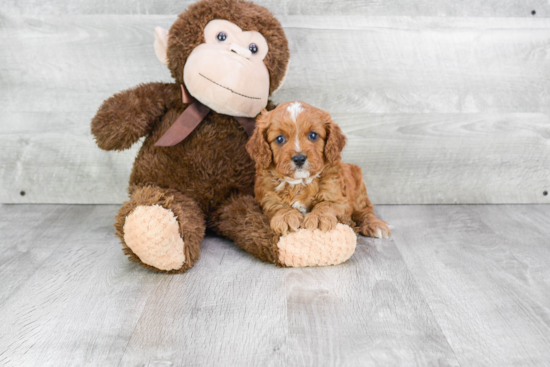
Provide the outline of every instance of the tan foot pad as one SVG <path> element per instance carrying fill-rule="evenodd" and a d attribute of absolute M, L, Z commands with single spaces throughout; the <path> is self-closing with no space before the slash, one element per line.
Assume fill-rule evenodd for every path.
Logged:
<path fill-rule="evenodd" d="M 279 249 L 279 259 L 281 263 L 287 266 L 292 267 L 322 266 L 341 264 L 350 258 L 354 252 L 356 247 L 357 237 L 352 228 L 348 226 L 339 223 L 332 231 L 323 232 L 317 229 L 312 231 L 304 229 L 299 230 L 281 237 L 277 245 Z"/>
<path fill-rule="evenodd" d="M 167 271 L 180 269 L 185 262 L 184 247 L 184 243 L 179 233 L 179 226 L 176 218 L 172 211 L 157 205 L 152 206 L 137 206 L 135 210 L 127 217 L 124 226 L 124 240 L 126 244 L 140 259 L 144 263 L 158 269 Z"/>

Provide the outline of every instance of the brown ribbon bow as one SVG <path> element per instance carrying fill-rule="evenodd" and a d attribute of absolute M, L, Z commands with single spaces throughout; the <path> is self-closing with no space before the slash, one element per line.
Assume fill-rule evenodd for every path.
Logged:
<path fill-rule="evenodd" d="M 182 93 L 182 102 L 185 104 L 190 104 L 185 110 L 155 144 L 155 146 L 174 146 L 182 141 L 195 129 L 211 110 L 211 109 L 192 97 L 182 83 L 181 87 Z M 254 130 L 255 124 L 255 119 L 246 117 L 239 117 L 233 116 L 241 125 L 249 136 L 251 136 Z"/>

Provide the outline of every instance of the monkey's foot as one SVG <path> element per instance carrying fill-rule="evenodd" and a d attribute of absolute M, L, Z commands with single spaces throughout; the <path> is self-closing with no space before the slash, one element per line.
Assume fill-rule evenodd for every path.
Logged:
<path fill-rule="evenodd" d="M 177 219 L 173 212 L 158 205 L 150 206 L 137 206 L 133 212 L 127 216 L 124 225 L 124 242 L 143 263 L 157 269 L 167 271 L 181 269 L 185 261 L 184 246 L 184 242 L 180 235 Z"/>
<path fill-rule="evenodd" d="M 349 259 L 354 252 L 356 247 L 357 237 L 352 228 L 346 225 L 338 223 L 333 230 L 324 232 L 318 229 L 313 230 L 301 229 L 281 237 L 277 245 L 279 252 L 279 260 L 281 264 L 290 267 L 303 267 L 335 265 L 342 263 Z"/>

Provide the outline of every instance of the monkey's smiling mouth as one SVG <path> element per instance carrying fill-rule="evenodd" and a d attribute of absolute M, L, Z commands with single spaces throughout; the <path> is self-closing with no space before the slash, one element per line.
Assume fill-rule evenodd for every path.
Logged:
<path fill-rule="evenodd" d="M 237 92 L 216 82 L 207 77 L 200 73 L 198 74 L 207 80 L 223 88 L 232 92 L 233 93 L 246 98 L 257 100 L 261 100 L 261 98 L 248 96 Z"/>

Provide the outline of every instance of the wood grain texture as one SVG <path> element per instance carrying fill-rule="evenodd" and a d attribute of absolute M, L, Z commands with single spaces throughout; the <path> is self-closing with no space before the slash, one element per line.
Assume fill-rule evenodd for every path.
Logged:
<path fill-rule="evenodd" d="M 93 208 L 88 206 L 75 207 L 59 206 L 2 206 L 0 212 L 0 231 L 2 235 L 0 241 L 0 278 L 3 285 L 0 289 L 0 308 L 9 297 L 15 293 L 21 285 L 33 275 L 35 270 L 42 265 L 51 254 L 56 250 L 56 246 L 74 233 L 76 227 L 88 217 Z"/>
<path fill-rule="evenodd" d="M 550 115 L 540 113 L 508 114 L 486 113 L 458 114 L 345 114 L 335 116 L 335 120 L 341 125 L 349 140 L 343 155 L 344 160 L 362 167 L 370 197 L 376 203 L 406 204 L 439 203 L 495 203 L 550 202 L 549 197 L 543 194 L 550 186 Z"/>
<path fill-rule="evenodd" d="M 45 245 L 53 249 L 43 263 L 35 263 L 32 275 L 16 288 L 5 282 L 0 282 L 0 290 L 11 295 L 0 307 L 0 366 L 40 365 L 47 366 L 101 365 L 148 366 L 256 365 L 279 366 L 307 365 L 314 366 L 361 365 L 384 366 L 421 365 L 458 366 L 457 360 L 392 240 L 360 240 L 356 255 L 347 263 L 336 267 L 304 269 L 284 269 L 260 262 L 225 240 L 209 235 L 202 244 L 202 257 L 187 274 L 168 275 L 151 272 L 126 261 L 110 226 L 117 208 L 113 206 L 43 206 L 45 220 L 56 218 L 66 226 L 52 227 Z M 36 220 L 35 206 L 19 206 L 0 206 L 0 237 L 8 239 L 7 246 L 18 245 L 18 238 L 4 237 L 5 231 L 26 230 L 35 236 L 24 243 L 34 246 L 43 230 L 41 225 L 26 227 L 22 219 Z M 81 222 L 74 221 L 68 216 L 61 218 L 54 211 L 60 207 Z M 21 207 L 19 215 L 11 215 Z M 63 237 L 70 228 L 71 235 Z"/>
<path fill-rule="evenodd" d="M 382 365 L 388 366 L 437 364 L 443 366 L 458 366 L 457 361 L 419 293 L 394 246 L 388 241 L 377 246 L 373 241 L 363 240 L 353 260 L 343 266 L 314 269 L 279 269 L 267 264 L 258 263 L 245 253 L 238 251 L 227 241 L 209 237 L 203 244 L 203 256 L 191 273 L 176 277 L 163 287 L 159 287 L 151 296 L 120 365 L 131 366 L 142 364 L 187 365 L 337 366 Z"/>
<path fill-rule="evenodd" d="M 360 238 L 356 252 L 346 264 L 324 268 L 286 269 L 259 262 L 227 241 L 209 234 L 203 243 L 201 258 L 188 273 L 179 275 L 157 274 L 125 260 L 111 225 L 118 206 L 0 205 L 0 366 L 201 366 L 205 365 L 340 366 L 546 366 L 550 356 L 550 246 L 550 205 L 481 206 L 377 206 L 378 214 L 394 226 L 392 239 L 380 240 Z M 17 274 L 16 263 L 24 270 Z"/>
<path fill-rule="evenodd" d="M 322 106 L 331 112 L 408 113 L 468 113 L 497 112 L 502 113 L 549 112 L 550 82 L 546 76 L 550 73 L 548 46 L 550 39 L 550 19 L 457 18 L 355 17 L 296 17 L 283 18 L 283 24 L 291 42 L 291 69 L 285 85 L 276 99 L 293 100 L 307 98 L 314 105 Z"/>
<path fill-rule="evenodd" d="M 396 244 L 462 366 L 546 366 L 550 358 L 550 275 L 548 268 L 550 228 L 548 224 L 549 206 L 397 206 L 379 208 L 381 213 L 396 227 L 392 234 Z"/>
<path fill-rule="evenodd" d="M 95 113 L 75 113 L 31 112 L 29 113 L 6 113 L 0 115 L 0 125 L 11 127 L 0 134 L 0 172 L 5 175 L 0 181 L 0 202 L 35 203 L 120 203 L 128 199 L 127 187 L 133 161 L 141 144 L 137 144 L 127 151 L 119 152 L 107 152 L 98 148 L 90 132 L 89 122 Z M 21 191 L 26 192 L 23 197 Z"/>
<path fill-rule="evenodd" d="M 149 296 L 164 277 L 132 265 L 123 257 L 118 239 L 113 234 L 112 222 L 117 208 L 112 206 L 71 206 L 62 208 L 77 221 L 67 216 L 59 217 L 50 206 L 51 213 L 45 215 L 46 220 L 54 220 L 66 225 L 48 228 L 48 236 L 42 237 L 43 228 L 12 220 L 10 224 L 21 233 L 27 231 L 35 236 L 23 243 L 37 253 L 48 252 L 41 263 L 34 262 L 28 265 L 22 258 L 20 265 L 26 267 L 29 275 L 25 282 L 14 283 L 13 278 L 1 278 L 0 291 L 11 290 L 10 296 L 0 308 L 0 366 L 112 366 L 118 364 Z M 2 206 L 0 210 L 3 215 L 12 209 Z M 18 239 L 5 245 L 17 245 Z M 21 206 L 32 212 L 34 207 Z"/>
<path fill-rule="evenodd" d="M 547 17 L 550 13 L 550 4 L 544 0 L 529 0 L 525 1 L 511 0 L 492 0 L 480 2 L 473 0 L 465 0 L 461 1 L 445 0 L 435 2 L 427 0 L 404 1 L 394 0 L 350 0 L 344 1 L 322 0 L 254 0 L 259 4 L 267 7 L 278 16 L 289 15 L 359 15 L 370 16 L 375 15 L 390 16 L 450 16 L 489 17 L 533 17 L 532 10 L 536 11 L 535 17 Z M 171 1 L 167 0 L 141 0 L 137 1 L 123 0 L 50 0 L 46 1 L 34 0 L 4 0 L 2 4 L 2 11 L 13 14 L 52 14 L 56 15 L 69 14 L 177 14 L 196 0 Z"/>
<path fill-rule="evenodd" d="M 285 280 L 289 334 L 288 343 L 289 365 L 302 366 L 459 366 L 458 362 L 432 315 L 429 307 L 416 285 L 392 239 L 376 240 L 360 236 L 355 254 L 347 263 L 335 267 L 296 269 L 285 269 Z"/>
<path fill-rule="evenodd" d="M 550 20 L 542 18 L 460 18 L 373 16 L 296 16 L 281 16 L 291 47 L 291 67 L 285 86 L 274 97 L 275 101 L 303 100 L 330 111 L 350 139 L 343 158 L 363 168 L 374 203 L 548 203 L 550 197 L 541 194 L 550 184 L 549 160 L 550 66 Z M 126 199 L 126 188 L 131 165 L 139 144 L 126 153 L 101 152 L 95 145 L 89 131 L 89 122 L 102 101 L 118 91 L 149 81 L 170 81 L 169 73 L 156 59 L 152 50 L 153 30 L 156 25 L 168 28 L 176 18 L 162 15 L 103 15 L 19 16 L 0 14 L 0 59 L 0 203 L 120 203 Z"/>
<path fill-rule="evenodd" d="M 271 265 L 259 262 L 243 251 L 237 249 L 230 241 L 208 236 L 201 246 L 201 258 L 189 273 L 165 278 L 162 284 L 151 295 L 121 361 L 121 366 L 133 366 L 142 364 L 184 366 L 226 365 L 231 366 L 283 366 L 285 357 L 283 352 L 288 329 L 286 319 L 286 303 L 282 270 Z"/>

